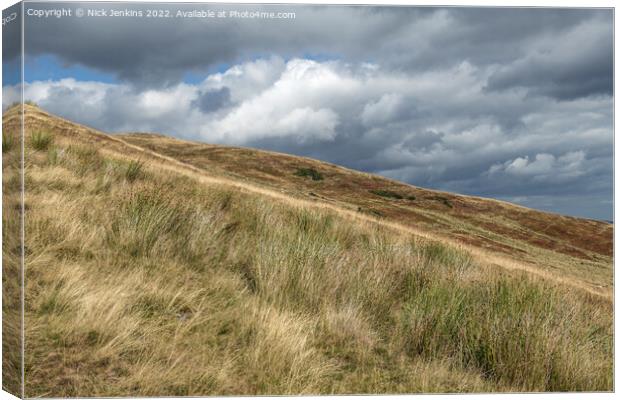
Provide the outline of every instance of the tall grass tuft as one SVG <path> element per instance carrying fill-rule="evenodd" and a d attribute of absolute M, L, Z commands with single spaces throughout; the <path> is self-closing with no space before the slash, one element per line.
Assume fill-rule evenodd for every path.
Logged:
<path fill-rule="evenodd" d="M 324 179 L 324 177 L 322 173 L 313 168 L 298 168 L 296 172 L 295 173 L 296 176 L 304 177 L 308 177 L 312 179 L 314 181 L 320 181 Z"/>
<path fill-rule="evenodd" d="M 96 147 L 81 145 L 72 145 L 67 148 L 65 152 L 67 156 L 66 161 L 67 167 L 76 173 L 79 177 L 83 178 L 92 173 L 97 173 L 102 171 L 105 167 L 106 163 Z"/>
<path fill-rule="evenodd" d="M 3 132 L 2 135 L 2 153 L 6 153 L 11 151 L 13 149 L 14 145 L 14 139 L 13 135 L 7 132 Z"/>
<path fill-rule="evenodd" d="M 120 206 L 122 216 L 114 221 L 112 228 L 117 246 L 126 250 L 129 255 L 136 257 L 154 255 L 157 250 L 162 254 L 177 241 L 187 238 L 191 228 L 191 217 L 189 211 L 182 203 L 168 197 L 159 195 L 155 190 L 139 190 L 130 193 Z"/>
<path fill-rule="evenodd" d="M 124 175 L 126 180 L 131 183 L 132 183 L 138 179 L 143 175 L 143 162 L 136 160 L 131 160 L 127 165 Z"/>
<path fill-rule="evenodd" d="M 594 390 L 602 390 L 610 384 L 611 362 L 597 363 L 593 359 L 600 359 L 604 353 L 604 347 L 595 350 L 580 339 L 586 337 L 585 320 L 582 310 L 573 303 L 569 308 L 553 289 L 531 283 L 526 280 L 507 280 L 503 279 L 489 285 L 433 284 L 417 291 L 404 306 L 400 316 L 400 324 L 405 348 L 411 357 L 421 356 L 430 359 L 449 357 L 457 361 L 463 368 L 476 368 L 485 378 L 527 391 L 555 391 L 584 390 L 587 386 Z M 608 329 L 604 324 L 595 329 Z M 594 327 L 602 322 L 593 320 Z"/>
<path fill-rule="evenodd" d="M 36 131 L 31 133 L 30 139 L 30 143 L 33 149 L 39 151 L 47 150 L 53 142 L 53 136 L 46 132 L 40 131 Z"/>
<path fill-rule="evenodd" d="M 400 200 L 404 198 L 404 196 L 398 193 L 388 190 L 381 189 L 377 189 L 375 190 L 370 190 L 369 192 L 378 196 L 388 198 Z"/>

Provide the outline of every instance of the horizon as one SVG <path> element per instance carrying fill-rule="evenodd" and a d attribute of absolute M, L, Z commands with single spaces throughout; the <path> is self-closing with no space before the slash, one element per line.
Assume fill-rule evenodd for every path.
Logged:
<path fill-rule="evenodd" d="M 25 48 L 25 97 L 53 114 L 108 132 L 148 131 L 206 143 L 257 148 L 308 157 L 391 178 L 420 187 L 508 201 L 523 206 L 561 214 L 613 222 L 613 106 L 612 14 L 609 10 L 409 7 L 273 5 L 178 5 L 174 8 L 215 10 L 245 9 L 295 13 L 295 19 L 252 20 L 248 19 L 203 20 L 195 18 L 148 20 L 125 18 L 28 18 Z M 3 88 L 3 109 L 16 98 L 18 84 L 5 72 Z M 60 6 L 89 8 L 88 3 L 28 3 L 28 8 L 47 9 Z M 20 52 L 4 45 L 7 72 Z M 132 3 L 131 8 L 145 10 L 149 4 Z M 124 3 L 97 7 L 125 9 Z M 574 43 L 583 44 L 575 52 Z M 169 46 L 181 42 L 187 46 Z"/>

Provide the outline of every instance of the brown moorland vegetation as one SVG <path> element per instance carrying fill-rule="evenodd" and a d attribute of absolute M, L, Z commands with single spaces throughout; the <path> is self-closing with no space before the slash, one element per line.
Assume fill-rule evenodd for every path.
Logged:
<path fill-rule="evenodd" d="M 127 142 L 172 158 L 211 174 L 271 189 L 296 198 L 329 205 L 367 215 L 444 239 L 463 244 L 533 267 L 542 272 L 576 280 L 593 290 L 610 295 L 612 276 L 611 259 L 613 248 L 613 226 L 609 223 L 564 216 L 534 210 L 501 201 L 423 189 L 374 175 L 362 173 L 315 160 L 253 149 L 210 145 L 151 134 L 127 134 L 119 136 Z M 311 170 L 321 174 L 321 180 L 298 176 L 298 170 Z"/>
<path fill-rule="evenodd" d="M 530 210 L 503 202 L 426 190 L 308 159 L 261 151 L 191 143 L 155 135 L 108 135 L 51 115 L 35 107 L 25 105 L 25 349 L 25 393 L 26 397 L 265 394 L 462 392 L 511 391 L 612 391 L 613 355 L 611 225 Z M 5 283 L 17 281 L 19 241 L 13 235 L 19 214 L 19 180 L 6 172 L 19 161 L 19 145 L 4 149 L 3 236 L 5 319 L 16 308 L 19 286 Z M 16 107 L 3 115 L 3 131 L 18 144 L 20 111 Z M 3 381 L 9 390 L 20 381 L 5 367 Z M 15 352 L 4 352 L 6 362 L 17 367 L 20 361 Z M 17 320 L 4 329 L 19 331 Z"/>

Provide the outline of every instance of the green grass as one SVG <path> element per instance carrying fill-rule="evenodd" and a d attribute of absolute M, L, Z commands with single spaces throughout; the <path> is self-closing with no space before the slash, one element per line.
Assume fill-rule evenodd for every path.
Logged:
<path fill-rule="evenodd" d="M 53 147 L 49 149 L 48 154 L 48 161 L 49 165 L 57 165 L 59 162 L 59 153 L 57 148 Z"/>
<path fill-rule="evenodd" d="M 125 172 L 125 178 L 128 182 L 132 183 L 138 179 L 143 175 L 143 162 L 134 160 L 131 160 L 127 165 Z"/>
<path fill-rule="evenodd" d="M 48 149 L 53 142 L 53 136 L 46 132 L 40 131 L 36 131 L 31 133 L 30 138 L 30 144 L 33 149 L 39 151 L 43 151 Z"/>
<path fill-rule="evenodd" d="M 298 168 L 296 172 L 295 173 L 296 176 L 304 177 L 308 177 L 315 181 L 320 181 L 324 179 L 324 177 L 320 172 L 313 168 Z"/>
<path fill-rule="evenodd" d="M 525 390 L 584 390 L 591 385 L 601 388 L 609 384 L 610 364 L 592 364 L 593 354 L 588 346 L 574 346 L 571 337 L 588 337 L 588 329 L 582 324 L 586 321 L 578 314 L 583 310 L 566 308 L 555 291 L 523 281 L 513 280 L 499 280 L 489 285 L 479 286 L 464 286 L 455 282 L 454 287 L 433 283 L 417 292 L 404 305 L 400 320 L 405 348 L 410 355 L 434 358 L 441 354 L 454 359 L 461 365 L 479 370 L 485 378 L 500 382 Z M 599 334 L 597 339 L 607 343 L 598 350 L 600 356 L 611 347 L 611 341 L 607 334 Z M 574 366 L 578 358 L 584 361 L 589 368 Z"/>
<path fill-rule="evenodd" d="M 191 215 L 187 207 L 177 199 L 171 199 L 158 195 L 155 190 L 143 190 L 128 194 L 122 201 L 120 208 L 122 216 L 114 219 L 109 237 L 112 247 L 122 249 L 127 255 L 135 257 L 150 256 L 166 253 L 186 254 L 183 242 L 188 239 L 192 232 L 192 226 Z"/>
<path fill-rule="evenodd" d="M 6 153 L 11 151 L 14 147 L 14 139 L 13 135 L 7 132 L 3 132 L 2 135 L 2 153 Z"/>
<path fill-rule="evenodd" d="M 71 145 L 65 149 L 66 156 L 64 162 L 67 167 L 78 174 L 78 176 L 83 177 L 89 174 L 102 172 L 105 165 L 106 164 L 104 158 L 99 154 L 99 150 L 95 146 L 75 145 Z"/>
<path fill-rule="evenodd" d="M 448 198 L 441 196 L 436 196 L 431 199 L 441 202 L 444 206 L 445 206 L 449 208 L 453 208 L 453 204 L 452 203 Z"/>
<path fill-rule="evenodd" d="M 399 200 L 404 199 L 404 196 L 398 193 L 391 191 L 382 189 L 378 189 L 376 190 L 370 190 L 369 192 L 378 196 L 384 197 L 386 198 L 395 199 Z"/>

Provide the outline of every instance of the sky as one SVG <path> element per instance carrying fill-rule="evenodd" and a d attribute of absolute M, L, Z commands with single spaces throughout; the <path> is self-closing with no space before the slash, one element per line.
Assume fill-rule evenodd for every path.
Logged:
<path fill-rule="evenodd" d="M 613 14 L 608 9 L 382 7 L 277 5 L 271 6 L 158 4 L 172 13 L 196 10 L 231 11 L 257 10 L 295 13 L 295 19 L 76 17 L 25 17 L 25 96 L 54 114 L 109 132 L 156 132 L 209 143 L 255 147 L 306 156 L 403 181 L 417 186 L 500 199 L 556 213 L 612 221 L 613 215 Z M 25 9 L 40 10 L 71 8 L 143 11 L 154 8 L 149 4 L 27 3 Z M 18 85 L 4 77 L 3 107 L 18 99 Z M 4 43 L 3 62 L 6 66 L 19 59 L 19 48 Z"/>

